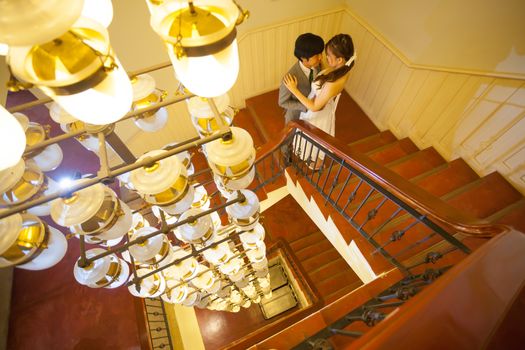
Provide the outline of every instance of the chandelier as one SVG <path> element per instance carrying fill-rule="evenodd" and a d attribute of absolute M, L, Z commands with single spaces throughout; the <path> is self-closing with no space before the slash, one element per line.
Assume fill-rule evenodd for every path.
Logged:
<path fill-rule="evenodd" d="M 28 4 L 14 0 L 0 1 L 0 46 L 6 50 L 6 59 L 11 76 L 8 86 L 13 91 L 35 87 L 51 98 L 50 117 L 61 126 L 65 134 L 50 138 L 46 126 L 35 123 L 21 113 L 11 113 L 0 105 L 0 267 L 15 266 L 22 269 L 41 270 L 54 266 L 64 257 L 69 243 L 62 232 L 40 218 L 49 215 L 54 223 L 78 238 L 81 253 L 72 271 L 77 282 L 91 288 L 116 288 L 126 285 L 132 295 L 143 298 L 161 297 L 165 302 L 235 312 L 271 295 L 264 229 L 259 220 L 259 201 L 256 194 L 248 189 L 255 176 L 255 148 L 248 132 L 232 125 L 236 110 L 231 107 L 227 93 L 234 83 L 239 69 L 236 28 L 248 14 L 232 0 L 203 0 L 197 1 L 147 0 L 153 30 L 163 39 L 182 92 L 174 98 L 156 86 L 155 80 L 149 74 L 127 74 L 111 46 L 107 29 L 113 15 L 110 0 L 49 0 Z M 117 167 L 109 168 L 106 142 L 114 130 L 114 124 L 130 118 L 144 133 L 161 130 L 168 119 L 166 105 L 185 100 L 198 137 L 146 152 L 136 160 Z M 64 154 L 58 142 L 73 136 L 87 149 L 100 155 L 100 169 L 96 175 L 79 176 L 64 189 L 45 173 L 60 167 Z M 218 193 L 225 199 L 213 208 L 205 186 L 198 182 L 189 152 L 198 147 L 206 157 Z M 107 184 L 117 178 L 121 187 L 137 194 L 160 221 L 152 226 L 139 211 L 133 211 Z"/>

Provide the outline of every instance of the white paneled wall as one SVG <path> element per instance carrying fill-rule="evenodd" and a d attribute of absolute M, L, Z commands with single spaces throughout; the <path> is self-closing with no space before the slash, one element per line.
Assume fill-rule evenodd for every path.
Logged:
<path fill-rule="evenodd" d="M 421 148 L 434 146 L 448 161 L 461 156 L 482 176 L 497 170 L 525 195 L 525 81 L 518 79 L 498 78 L 486 74 L 451 72 L 428 68 L 414 67 L 400 54 L 362 21 L 345 9 L 340 31 L 349 33 L 354 37 L 358 60 L 346 87 L 348 92 L 380 129 L 390 129 L 398 138 L 409 137 Z"/>
<path fill-rule="evenodd" d="M 307 32 L 315 33 L 327 40 L 339 32 L 344 12 L 341 8 L 321 13 L 314 16 L 305 17 L 295 20 L 264 27 L 260 29 L 248 32 L 238 38 L 240 61 L 240 73 L 236 83 L 230 92 L 233 104 L 238 107 L 244 107 L 245 99 L 273 90 L 277 88 L 283 76 L 295 61 L 296 59 L 293 55 L 294 44 L 298 35 Z"/>

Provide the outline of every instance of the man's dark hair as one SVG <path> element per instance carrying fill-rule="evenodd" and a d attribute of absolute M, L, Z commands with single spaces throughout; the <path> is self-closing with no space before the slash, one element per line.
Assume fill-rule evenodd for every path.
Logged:
<path fill-rule="evenodd" d="M 303 58 L 308 59 L 313 56 L 322 53 L 324 49 L 324 42 L 321 37 L 311 33 L 306 33 L 299 35 L 295 42 L 295 46 L 294 53 L 295 57 L 300 60 Z"/>

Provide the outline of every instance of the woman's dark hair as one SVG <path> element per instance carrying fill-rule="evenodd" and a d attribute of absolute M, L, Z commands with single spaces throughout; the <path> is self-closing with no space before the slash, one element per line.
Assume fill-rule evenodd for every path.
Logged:
<path fill-rule="evenodd" d="M 328 41 L 325 46 L 326 53 L 328 49 L 338 58 L 340 57 L 347 61 L 354 55 L 354 47 L 352 39 L 350 35 L 346 34 L 337 34 Z M 320 75 L 314 80 L 319 83 L 321 87 L 327 82 L 333 82 L 337 80 L 343 76 L 355 65 L 353 61 L 350 66 L 344 65 L 341 67 L 332 71 L 325 75 Z"/>

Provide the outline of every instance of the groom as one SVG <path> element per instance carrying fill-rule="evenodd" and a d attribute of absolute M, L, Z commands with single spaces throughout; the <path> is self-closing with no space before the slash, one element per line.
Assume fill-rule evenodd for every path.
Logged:
<path fill-rule="evenodd" d="M 324 42 L 322 38 L 312 33 L 303 33 L 295 41 L 294 55 L 299 60 L 292 66 L 288 72 L 297 78 L 298 84 L 298 88 L 304 96 L 308 96 L 311 90 L 311 83 L 321 68 L 322 55 L 324 48 Z M 290 121 L 299 119 L 300 112 L 306 112 L 305 106 L 293 95 L 282 82 L 279 89 L 279 96 L 278 105 L 285 109 L 285 125 Z"/>

